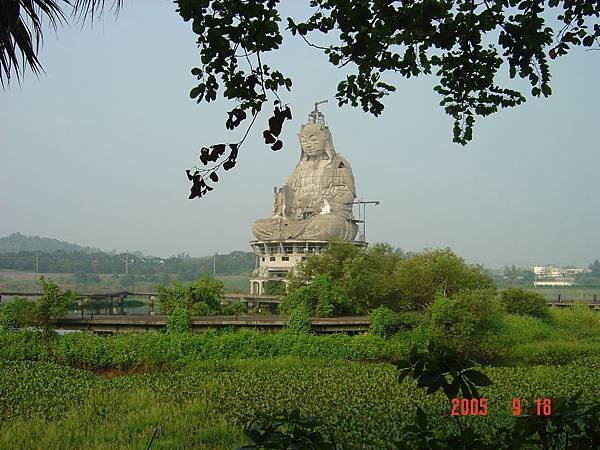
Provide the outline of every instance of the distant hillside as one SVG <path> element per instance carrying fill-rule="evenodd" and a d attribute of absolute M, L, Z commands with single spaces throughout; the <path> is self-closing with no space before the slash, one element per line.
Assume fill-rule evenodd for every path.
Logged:
<path fill-rule="evenodd" d="M 176 275 L 179 280 L 194 280 L 205 274 L 228 275 L 249 274 L 254 268 L 256 256 L 250 252 L 232 252 L 226 255 L 220 255 L 200 257 L 180 256 L 174 256 L 167 258 L 150 257 L 146 256 L 139 257 L 130 253 L 111 254 L 107 253 L 86 253 L 75 251 L 67 253 L 63 251 L 49 252 L 37 252 L 19 251 L 21 252 L 0 253 L 0 269 L 23 271 L 34 271 L 37 263 L 38 272 L 59 273 L 126 274 L 134 276 L 139 275 L 152 275 L 167 274 Z"/>
<path fill-rule="evenodd" d="M 62 273 L 105 274 L 128 274 L 134 276 L 143 276 L 150 275 L 158 279 L 158 274 L 171 274 L 182 280 L 193 280 L 205 274 L 230 275 L 248 274 L 254 269 L 256 257 L 253 252 L 234 251 L 224 255 L 220 254 L 200 257 L 192 257 L 184 253 L 166 258 L 144 255 L 140 252 L 103 252 L 97 248 L 85 247 L 54 239 L 26 236 L 19 233 L 15 233 L 9 236 L 0 238 L 0 269 L 6 270 L 33 271 L 37 265 L 39 272 Z"/>
<path fill-rule="evenodd" d="M 27 236 L 20 233 L 14 233 L 8 236 L 0 238 L 0 254 L 8 253 L 29 252 L 38 252 L 53 253 L 57 251 L 62 251 L 66 253 L 80 252 L 88 254 L 97 253 L 102 251 L 96 248 L 82 246 L 55 239 L 35 236 Z"/>

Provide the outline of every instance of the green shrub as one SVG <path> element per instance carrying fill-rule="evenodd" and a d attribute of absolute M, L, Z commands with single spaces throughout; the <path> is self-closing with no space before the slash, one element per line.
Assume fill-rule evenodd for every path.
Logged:
<path fill-rule="evenodd" d="M 198 280 L 188 285 L 184 285 L 174 280 L 170 288 L 162 286 L 157 286 L 162 313 L 169 316 L 176 307 L 182 307 L 191 311 L 193 315 L 206 315 L 219 312 L 220 301 L 225 291 L 223 282 L 206 275 Z M 203 303 L 207 306 L 196 306 Z M 205 311 L 208 306 L 208 312 Z"/>
<path fill-rule="evenodd" d="M 495 283 L 487 271 L 480 265 L 468 264 L 450 249 L 425 250 L 416 254 L 407 254 L 384 243 L 375 244 L 366 249 L 361 249 L 348 242 L 332 242 L 327 251 L 321 254 L 310 255 L 303 261 L 299 263 L 290 278 L 291 293 L 306 286 L 311 286 L 320 276 L 329 278 L 332 290 L 343 295 L 348 306 L 345 310 L 355 311 L 365 314 L 382 305 L 394 311 L 421 311 L 434 301 L 436 293 L 440 291 L 448 297 L 462 290 L 483 289 L 496 289 Z M 298 294 L 303 301 L 314 298 L 316 294 L 310 289 Z M 316 310 L 311 309 L 311 313 L 316 314 Z"/>
<path fill-rule="evenodd" d="M 247 311 L 247 307 L 244 303 L 240 302 L 233 302 L 223 307 L 221 313 L 224 315 L 231 316 L 235 316 L 245 314 Z"/>
<path fill-rule="evenodd" d="M 272 280 L 267 280 L 264 284 L 264 292 L 266 295 L 285 296 L 287 292 L 286 284 L 282 281 Z"/>
<path fill-rule="evenodd" d="M 528 343 L 537 341 L 557 338 L 557 330 L 550 323 L 539 318 L 525 315 L 504 314 L 501 319 L 498 334 L 499 338 L 503 339 L 507 346 L 510 346 L 522 343 Z"/>
<path fill-rule="evenodd" d="M 502 291 L 501 298 L 506 307 L 507 313 L 514 314 L 525 315 L 545 319 L 549 317 L 548 307 L 546 299 L 541 294 L 518 288 L 512 287 Z"/>
<path fill-rule="evenodd" d="M 45 332 L 50 332 L 52 329 L 52 321 L 66 315 L 77 299 L 77 295 L 70 290 L 62 291 L 58 285 L 52 282 L 45 281 L 44 277 L 40 277 L 39 283 L 42 289 L 42 295 L 35 303 L 35 308 L 33 320 L 33 325 L 41 329 Z"/>
<path fill-rule="evenodd" d="M 297 265 L 295 270 L 291 277 L 291 284 L 292 290 L 311 283 L 317 276 L 322 275 L 328 276 L 335 288 L 345 294 L 353 310 L 365 314 L 379 306 L 385 306 L 395 310 L 401 308 L 401 300 L 397 294 L 397 288 L 394 275 L 394 271 L 403 258 L 403 254 L 387 244 L 377 243 L 363 249 L 350 242 L 340 241 L 332 241 L 325 253 L 309 255 Z"/>
<path fill-rule="evenodd" d="M 36 307 L 34 302 L 29 301 L 22 297 L 15 297 L 15 298 L 5 303 L 2 308 L 2 314 L 0 318 L 0 327 L 4 329 L 14 329 L 21 328 L 33 325 L 35 316 L 35 311 Z"/>
<path fill-rule="evenodd" d="M 207 316 L 211 314 L 212 312 L 209 306 L 206 302 L 202 301 L 194 303 L 189 307 L 190 313 L 194 316 Z"/>
<path fill-rule="evenodd" d="M 304 304 L 299 304 L 289 312 L 288 316 L 287 325 L 287 329 L 290 333 L 299 334 L 311 334 L 311 326 L 308 308 Z"/>
<path fill-rule="evenodd" d="M 191 315 L 189 310 L 185 308 L 177 307 L 172 312 L 168 319 L 167 327 L 167 331 L 170 332 L 182 333 L 191 331 Z"/>
<path fill-rule="evenodd" d="M 402 325 L 399 315 L 386 307 L 380 306 L 371 312 L 369 316 L 370 320 L 369 333 L 376 336 L 387 338 L 399 331 Z"/>
<path fill-rule="evenodd" d="M 501 317 L 499 329 L 495 331 L 492 337 L 497 345 L 508 349 L 502 359 L 507 359 L 502 363 L 537 364 L 563 364 L 583 356 L 600 355 L 600 316 L 586 307 L 563 308 L 551 308 L 549 312 L 550 320 L 543 320 L 536 317 L 513 314 L 506 314 Z"/>
<path fill-rule="evenodd" d="M 492 348 L 484 348 L 484 344 L 490 344 L 490 340 L 485 338 L 498 329 L 498 325 L 501 315 L 502 307 L 496 298 L 494 290 L 484 289 L 464 291 L 455 294 L 450 298 L 440 295 L 430 309 L 432 340 L 437 346 L 451 349 L 462 355 L 469 355 L 493 352 Z"/>
<path fill-rule="evenodd" d="M 550 311 L 551 322 L 560 332 L 581 339 L 592 339 L 600 341 L 600 314 L 590 309 L 586 303 L 580 302 L 576 302 L 573 306 L 565 308 L 551 308 Z"/>
<path fill-rule="evenodd" d="M 467 264 L 464 259 L 456 255 L 451 249 L 425 250 L 402 262 L 395 273 L 400 297 L 409 303 L 411 309 L 420 310 L 424 308 L 435 300 L 437 293 L 441 292 L 445 297 L 451 297 L 461 291 L 466 290 L 476 290 L 480 289 L 495 290 L 495 283 L 485 269 L 479 265 Z"/>
<path fill-rule="evenodd" d="M 345 293 L 339 289 L 334 287 L 330 277 L 326 275 L 317 275 L 310 283 L 295 290 L 286 296 L 280 306 L 282 312 L 287 313 L 299 306 L 304 305 L 310 314 L 319 317 L 330 317 L 336 315 L 346 314 L 351 311 L 351 306 Z"/>

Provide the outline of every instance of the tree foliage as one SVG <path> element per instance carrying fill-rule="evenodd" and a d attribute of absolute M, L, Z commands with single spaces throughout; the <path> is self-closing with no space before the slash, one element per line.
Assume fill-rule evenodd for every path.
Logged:
<path fill-rule="evenodd" d="M 546 300 L 543 295 L 538 293 L 529 291 L 519 288 L 510 288 L 503 291 L 501 295 L 501 298 L 506 307 L 507 312 L 513 314 L 527 315 L 543 319 L 547 319 L 549 316 L 549 308 Z"/>
<path fill-rule="evenodd" d="M 348 242 L 331 242 L 327 251 L 322 254 L 308 256 L 305 260 L 300 262 L 295 271 L 291 276 L 291 286 L 292 290 L 310 282 L 321 273 L 328 276 L 334 286 L 340 291 L 345 293 L 356 312 L 365 313 L 381 305 L 385 305 L 393 309 L 401 309 L 397 283 L 394 275 L 404 255 L 389 245 L 381 243 L 375 244 L 366 249 L 362 249 Z"/>
<path fill-rule="evenodd" d="M 310 334 L 312 329 L 310 319 L 310 315 L 308 307 L 304 304 L 299 304 L 295 306 L 295 307 L 288 311 L 288 316 L 286 330 L 287 331 L 294 334 Z"/>
<path fill-rule="evenodd" d="M 163 314 L 170 315 L 177 308 L 183 308 L 189 310 L 192 315 L 203 316 L 219 312 L 220 301 L 224 293 L 224 286 L 222 282 L 206 275 L 192 283 L 185 285 L 176 281 L 172 282 L 171 287 L 158 286 L 159 300 Z"/>
<path fill-rule="evenodd" d="M 134 276 L 136 280 L 158 282 L 168 274 L 176 276 L 181 281 L 192 281 L 206 274 L 212 273 L 216 266 L 216 275 L 230 275 L 245 274 L 251 272 L 255 264 L 255 254 L 251 252 L 236 251 L 221 255 L 215 255 L 200 257 L 192 257 L 184 253 L 166 258 L 151 256 L 146 256 L 138 252 L 116 254 L 105 252 L 90 253 L 79 251 L 68 252 L 60 250 L 52 252 L 21 251 L 17 252 L 0 253 L 0 269 L 7 269 L 29 271 L 35 270 L 37 257 L 39 273 L 79 273 L 77 282 L 85 283 L 97 281 L 97 278 L 88 274 L 123 274 L 126 269 L 125 259 L 129 260 L 127 270 L 129 274 Z"/>
<path fill-rule="evenodd" d="M 589 269 L 591 270 L 591 274 L 596 277 L 600 277 L 600 261 L 597 259 L 595 259 L 594 262 L 589 265 Z"/>
<path fill-rule="evenodd" d="M 221 309 L 221 314 L 229 316 L 236 316 L 248 313 L 247 312 L 247 307 L 245 303 L 239 302 L 233 302 L 227 305 Z"/>
<path fill-rule="evenodd" d="M 283 281 L 271 280 L 267 280 L 264 284 L 264 292 L 266 295 L 285 296 L 287 291 L 286 285 Z"/>
<path fill-rule="evenodd" d="M 175 307 L 171 313 L 168 319 L 167 326 L 167 331 L 171 333 L 183 333 L 191 331 L 191 316 L 190 312 L 187 308 L 181 307 Z"/>
<path fill-rule="evenodd" d="M 187 170 L 192 185 L 190 198 L 202 197 L 214 188 L 209 184 L 219 182 L 218 169 L 229 170 L 235 166 L 239 150 L 265 103 L 273 102 L 273 111 L 263 135 L 266 144 L 276 151 L 283 147 L 280 135 L 284 121 L 291 119 L 291 111 L 278 94 L 292 87 L 293 79 L 267 63 L 271 54 L 282 47 L 285 31 L 324 53 L 334 67 L 348 74 L 338 83 L 336 95 L 339 106 L 349 104 L 377 116 L 384 110 L 383 98 L 396 89 L 397 77 L 409 78 L 427 74 L 438 79 L 434 89 L 441 97 L 440 105 L 453 120 L 453 140 L 463 146 L 472 140 L 475 119 L 524 102 L 526 98 L 520 91 L 498 83 L 500 70 L 506 69 L 510 78 L 520 78 L 528 81 L 533 97 L 551 96 L 549 60 L 566 55 L 574 47 L 600 49 L 600 3 L 596 0 L 433 0 L 396 1 L 382 0 L 310 0 L 307 20 L 290 17 L 283 20 L 279 10 L 280 0 L 257 0 L 250 2 L 226 2 L 219 0 L 176 0 L 177 11 L 185 22 L 190 22 L 200 53 L 200 66 L 190 69 L 199 82 L 190 90 L 190 97 L 198 102 L 213 102 L 219 94 L 234 104 L 225 121 L 226 129 L 233 130 L 246 121 L 250 122 L 240 141 L 203 146 L 200 155 L 202 166 Z M 0 81 L 4 85 L 14 71 L 18 78 L 27 65 L 37 74 L 42 70 L 37 55 L 42 36 L 42 18 L 47 19 L 54 28 L 65 22 L 65 7 L 82 20 L 103 13 L 104 0 L 5 0 L 0 6 Z M 113 0 L 117 11 L 122 0 Z"/>
<path fill-rule="evenodd" d="M 16 297 L 2 305 L 0 320 L 0 328 L 7 330 L 12 330 L 32 326 L 36 307 L 35 303 L 22 297 Z"/>
<path fill-rule="evenodd" d="M 480 265 L 467 263 L 450 249 L 425 250 L 404 261 L 399 267 L 396 274 L 400 288 L 401 297 L 409 299 L 414 308 L 419 309 L 433 302 L 436 296 L 440 292 L 444 295 L 449 297 L 462 290 L 483 289 L 495 289 L 495 284 L 486 270 Z"/>
<path fill-rule="evenodd" d="M 280 305 L 280 310 L 285 313 L 289 313 L 299 306 L 305 307 L 311 315 L 319 317 L 330 317 L 336 315 L 340 315 L 347 314 L 353 310 L 344 291 L 333 285 L 330 277 L 326 274 L 321 274 L 314 277 L 309 283 L 294 290 L 286 296 Z"/>
<path fill-rule="evenodd" d="M 66 23 L 68 14 L 82 23 L 87 19 L 92 19 L 104 13 L 105 0 L 3 0 L 0 4 L 0 83 L 4 87 L 9 83 L 12 75 L 16 76 L 19 82 L 23 75 L 26 67 L 30 67 L 34 74 L 38 75 L 44 71 L 38 57 L 38 53 L 43 40 L 43 22 L 47 21 L 52 29 L 56 31 L 58 27 Z M 113 0 L 112 8 L 116 13 L 120 8 L 123 0 Z"/>
<path fill-rule="evenodd" d="M 45 332 L 50 332 L 52 329 L 52 321 L 66 315 L 77 299 L 77 295 L 73 292 L 69 290 L 62 291 L 58 285 L 52 282 L 44 280 L 44 277 L 40 277 L 39 281 L 42 291 L 41 297 L 36 301 L 33 319 L 33 325 L 41 329 Z"/>
<path fill-rule="evenodd" d="M 332 287 L 345 294 L 355 311 L 364 314 L 382 305 L 396 311 L 422 310 L 433 302 L 438 291 L 450 296 L 461 290 L 478 289 L 495 289 L 495 284 L 483 267 L 467 263 L 449 249 L 425 250 L 415 254 L 406 254 L 399 250 L 395 250 L 388 244 L 380 243 L 363 250 L 348 242 L 333 242 L 326 253 L 309 256 L 297 266 L 295 273 L 291 275 L 292 294 L 301 286 L 308 285 L 321 274 L 330 278 Z"/>
<path fill-rule="evenodd" d="M 12 329 L 28 327 L 32 326 L 40 329 L 46 334 L 51 333 L 53 320 L 65 316 L 73 306 L 77 299 L 77 295 L 73 292 L 69 290 L 61 290 L 57 284 L 40 277 L 39 282 L 42 292 L 40 298 L 35 301 L 29 301 L 24 298 L 17 297 L 3 305 L 0 321 L 1 327 L 5 329 Z"/>
<path fill-rule="evenodd" d="M 299 409 L 290 411 L 284 410 L 280 413 L 270 414 L 260 414 L 243 432 L 252 443 L 236 450 L 281 449 L 307 449 L 334 450 L 338 448 L 332 438 L 327 438 L 319 429 L 325 425 L 324 421 L 316 416 L 302 416 Z"/>
<path fill-rule="evenodd" d="M 369 330 L 369 334 L 386 338 L 390 337 L 395 333 L 400 330 L 402 323 L 398 314 L 395 312 L 383 306 L 380 306 L 372 311 L 369 316 L 370 320 Z"/>
<path fill-rule="evenodd" d="M 291 111 L 282 105 L 278 92 L 280 88 L 291 89 L 293 80 L 265 62 L 268 54 L 280 48 L 284 40 L 283 28 L 325 54 L 332 65 L 350 72 L 337 86 L 336 98 L 339 105 L 349 104 L 377 116 L 384 110 L 383 97 L 396 90 L 394 75 L 406 78 L 432 74 L 439 80 L 434 89 L 441 97 L 440 105 L 454 120 L 453 141 L 465 146 L 472 139 L 475 117 L 491 115 L 501 108 L 517 106 L 525 101 L 524 93 L 498 83 L 500 69 L 504 66 L 511 78 L 519 77 L 528 81 L 533 97 L 551 96 L 549 60 L 566 55 L 573 46 L 598 47 L 600 4 L 593 0 L 483 0 L 414 1 L 360 0 L 310 0 L 311 14 L 305 21 L 287 16 L 284 26 L 279 10 L 279 0 L 259 0 L 243 4 L 210 0 L 178 0 L 178 11 L 185 21 L 191 21 L 200 51 L 201 67 L 192 68 L 192 74 L 198 77 L 199 83 L 189 94 L 199 101 L 213 102 L 219 93 L 236 105 L 228 114 L 226 125 L 231 130 L 251 115 L 250 127 L 264 104 L 273 99 L 276 108 L 263 135 L 273 151 L 283 147 L 278 137 L 284 119 L 291 118 Z M 231 149 L 225 159 L 217 163 L 227 144 L 203 148 L 204 155 L 213 155 L 202 161 L 205 168 L 195 168 L 194 175 L 187 174 L 193 182 L 191 199 L 213 190 L 205 181 L 206 175 L 216 182 L 215 172 L 222 164 L 225 169 L 232 168 L 243 140 L 229 145 Z M 317 45 L 315 40 L 328 42 Z"/>
<path fill-rule="evenodd" d="M 482 347 L 486 344 L 485 336 L 493 329 L 503 311 L 502 307 L 496 298 L 494 290 L 486 289 L 465 290 L 454 294 L 450 297 L 439 295 L 430 309 L 431 325 L 431 340 L 436 346 L 449 349 L 463 356 L 470 354 L 476 349 L 479 354 L 486 353 Z"/>

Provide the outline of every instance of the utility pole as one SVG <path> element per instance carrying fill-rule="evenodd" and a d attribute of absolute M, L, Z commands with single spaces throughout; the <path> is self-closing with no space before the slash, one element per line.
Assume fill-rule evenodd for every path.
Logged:
<path fill-rule="evenodd" d="M 216 254 L 214 254 L 213 257 L 213 278 L 216 278 Z"/>
<path fill-rule="evenodd" d="M 35 268 L 35 272 L 38 273 L 39 273 L 39 254 L 36 250 Z"/>
<path fill-rule="evenodd" d="M 366 204 L 370 204 L 379 205 L 381 201 L 369 201 L 357 200 L 353 202 L 345 203 L 348 205 L 358 205 L 358 212 L 359 220 L 355 221 L 358 223 L 362 222 L 363 226 L 362 239 L 363 243 L 367 241 L 366 236 Z M 362 206 L 362 221 L 361 218 L 361 204 Z"/>
<path fill-rule="evenodd" d="M 125 274 L 128 274 L 128 253 L 126 253 L 125 266 Z"/>

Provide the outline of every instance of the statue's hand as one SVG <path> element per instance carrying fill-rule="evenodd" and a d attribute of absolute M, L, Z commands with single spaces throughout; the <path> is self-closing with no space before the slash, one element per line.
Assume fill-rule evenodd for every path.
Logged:
<path fill-rule="evenodd" d="M 320 214 L 329 214 L 331 211 L 331 207 L 329 202 L 327 198 L 324 198 L 323 201 L 323 205 Z"/>

